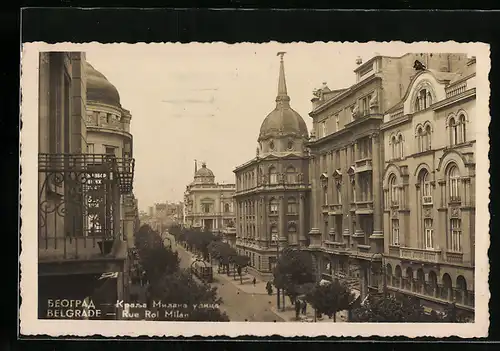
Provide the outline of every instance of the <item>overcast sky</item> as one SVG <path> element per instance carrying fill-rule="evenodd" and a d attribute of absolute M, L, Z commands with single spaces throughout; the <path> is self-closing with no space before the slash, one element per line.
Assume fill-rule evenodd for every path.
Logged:
<path fill-rule="evenodd" d="M 310 129 L 312 123 L 308 114 L 311 108 L 312 91 L 326 81 L 331 89 L 349 86 L 355 82 L 354 70 L 356 57 L 360 55 L 365 61 L 377 53 L 398 56 L 404 53 L 401 49 L 384 46 L 341 44 L 247 44 L 229 45 L 221 43 L 217 44 L 100 45 L 87 50 L 87 60 L 116 86 L 120 94 L 122 106 L 132 112 L 131 131 L 134 138 L 134 156 L 136 160 L 134 190 L 142 211 L 155 202 L 181 201 L 186 185 L 193 180 L 194 159 L 206 162 L 215 175 L 218 182 L 234 182 L 234 168 L 255 156 L 258 135 L 262 121 L 275 108 L 279 62 L 278 51 L 287 51 L 284 58 L 287 85 L 292 107 L 303 117 Z"/>

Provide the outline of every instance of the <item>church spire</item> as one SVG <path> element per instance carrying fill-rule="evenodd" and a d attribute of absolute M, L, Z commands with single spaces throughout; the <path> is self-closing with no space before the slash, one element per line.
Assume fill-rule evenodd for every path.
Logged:
<path fill-rule="evenodd" d="M 280 67 L 278 83 L 278 94 L 276 98 L 277 105 L 278 104 L 289 104 L 287 103 L 291 100 L 290 99 L 287 93 L 286 80 L 285 78 L 284 63 L 283 57 L 286 52 L 278 52 L 276 56 L 280 56 Z"/>

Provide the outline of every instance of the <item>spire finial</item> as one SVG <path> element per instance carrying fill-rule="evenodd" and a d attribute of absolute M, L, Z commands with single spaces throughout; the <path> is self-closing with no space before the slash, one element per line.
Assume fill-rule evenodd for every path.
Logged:
<path fill-rule="evenodd" d="M 277 53 L 277 56 L 280 56 L 280 69 L 279 73 L 278 90 L 278 94 L 276 100 L 277 103 L 281 102 L 282 103 L 287 103 L 291 100 L 290 99 L 287 94 L 287 90 L 286 83 L 284 67 L 284 60 L 283 58 L 286 52 L 282 51 Z"/>
<path fill-rule="evenodd" d="M 197 171 L 197 160 L 196 159 L 194 160 L 195 166 L 195 175 Z"/>

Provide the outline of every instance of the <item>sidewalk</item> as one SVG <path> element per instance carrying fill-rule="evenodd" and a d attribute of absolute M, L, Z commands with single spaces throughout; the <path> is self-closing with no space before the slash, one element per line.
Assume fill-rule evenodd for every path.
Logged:
<path fill-rule="evenodd" d="M 299 314 L 299 320 L 296 320 L 295 315 L 295 307 L 289 303 L 289 300 L 287 296 L 287 301 L 288 305 L 285 305 L 285 311 L 278 310 L 276 306 L 276 301 L 272 304 L 271 311 L 287 322 L 314 322 L 314 310 L 310 304 L 307 305 L 306 315 Z M 343 311 L 336 314 L 336 323 L 342 323 L 346 321 L 346 311 Z M 324 315 L 320 318 L 316 318 L 316 323 L 333 323 L 333 319 L 327 318 L 329 317 Z"/>

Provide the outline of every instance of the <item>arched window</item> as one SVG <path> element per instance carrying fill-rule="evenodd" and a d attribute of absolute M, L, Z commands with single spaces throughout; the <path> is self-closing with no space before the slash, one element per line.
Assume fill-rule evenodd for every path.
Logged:
<path fill-rule="evenodd" d="M 424 143 L 423 148 L 424 146 L 424 151 L 430 150 L 431 148 L 431 126 L 429 125 L 428 124 L 425 128 L 425 134 Z"/>
<path fill-rule="evenodd" d="M 416 287 L 416 292 L 423 294 L 424 293 L 425 281 L 425 274 L 424 272 L 421 268 L 417 270 L 417 274 Z"/>
<path fill-rule="evenodd" d="M 441 290 L 441 298 L 447 300 L 451 300 L 452 298 L 452 281 L 449 275 L 450 274 L 445 273 L 442 278 L 443 286 Z"/>
<path fill-rule="evenodd" d="M 437 280 L 437 276 L 435 272 L 434 271 L 430 271 L 428 275 L 428 277 L 427 292 L 426 290 L 427 295 L 433 296 L 436 297 L 437 293 L 438 285 Z"/>
<path fill-rule="evenodd" d="M 453 165 L 449 168 L 448 173 L 448 187 L 449 189 L 450 201 L 460 201 L 460 185 L 459 187 L 460 180 L 460 176 L 458 168 L 456 165 Z"/>
<path fill-rule="evenodd" d="M 224 206 L 224 212 L 230 212 L 230 206 L 227 202 Z"/>
<path fill-rule="evenodd" d="M 413 278 L 413 271 L 411 267 L 408 267 L 406 270 L 406 277 L 404 287 L 404 289 L 411 291 L 414 291 Z"/>
<path fill-rule="evenodd" d="M 287 181 L 288 184 L 293 184 L 297 182 L 296 171 L 294 167 L 293 166 L 289 166 L 286 171 Z"/>
<path fill-rule="evenodd" d="M 324 205 L 328 205 L 328 189 L 325 185 L 323 188 L 323 203 Z"/>
<path fill-rule="evenodd" d="M 400 266 L 398 264 L 395 269 L 395 277 L 394 286 L 398 288 L 402 287 L 401 286 L 402 271 Z"/>
<path fill-rule="evenodd" d="M 275 167 L 271 167 L 269 170 L 269 180 L 270 184 L 277 184 L 277 171 Z"/>
<path fill-rule="evenodd" d="M 458 125 L 454 117 L 452 117 L 451 119 L 450 117 L 448 124 L 450 136 L 450 144 L 451 146 L 455 145 L 459 143 L 459 136 Z"/>
<path fill-rule="evenodd" d="M 391 206 L 395 206 L 399 204 L 398 190 L 396 182 L 396 176 L 393 174 L 392 174 L 389 179 L 389 188 L 390 204 Z"/>
<path fill-rule="evenodd" d="M 387 284 L 390 286 L 392 286 L 393 280 L 392 282 L 393 278 L 392 266 L 389 264 L 386 265 L 386 270 Z"/>
<path fill-rule="evenodd" d="M 398 138 L 398 148 L 399 158 L 403 158 L 404 156 L 404 147 L 403 136 L 400 134 Z"/>
<path fill-rule="evenodd" d="M 397 157 L 397 141 L 396 136 L 393 136 L 391 139 L 392 153 L 393 159 L 396 159 Z"/>
<path fill-rule="evenodd" d="M 269 203 L 269 213 L 273 215 L 277 215 L 278 213 L 278 202 L 275 198 L 271 198 L 270 202 Z"/>
<path fill-rule="evenodd" d="M 297 208 L 297 202 L 295 198 L 293 197 L 289 197 L 288 200 L 288 206 L 287 210 L 288 214 L 294 214 L 298 213 Z"/>
<path fill-rule="evenodd" d="M 467 282 L 466 282 L 465 278 L 461 275 L 460 274 L 457 278 L 456 283 L 457 288 L 455 294 L 456 294 L 455 299 L 458 303 L 465 305 L 467 304 L 468 300 Z"/>
<path fill-rule="evenodd" d="M 459 120 L 460 138 L 460 142 L 466 142 L 467 138 L 466 137 L 466 118 L 464 114 L 462 114 L 459 116 Z"/>
<path fill-rule="evenodd" d="M 421 194 L 423 198 L 423 200 L 422 198 L 424 204 L 431 202 L 432 202 L 432 198 L 426 198 L 432 196 L 431 187 L 430 177 L 429 173 L 426 169 L 422 169 L 424 170 L 421 170 L 419 179 Z"/>
<path fill-rule="evenodd" d="M 417 140 L 417 144 L 418 152 L 423 152 L 424 150 L 424 140 L 423 142 L 424 136 L 424 132 L 422 127 L 420 125 L 417 130 L 417 134 L 416 136 Z"/>
<path fill-rule="evenodd" d="M 336 191 L 337 199 L 337 204 L 342 204 L 342 187 L 340 183 L 338 185 L 337 183 L 335 187 Z"/>

